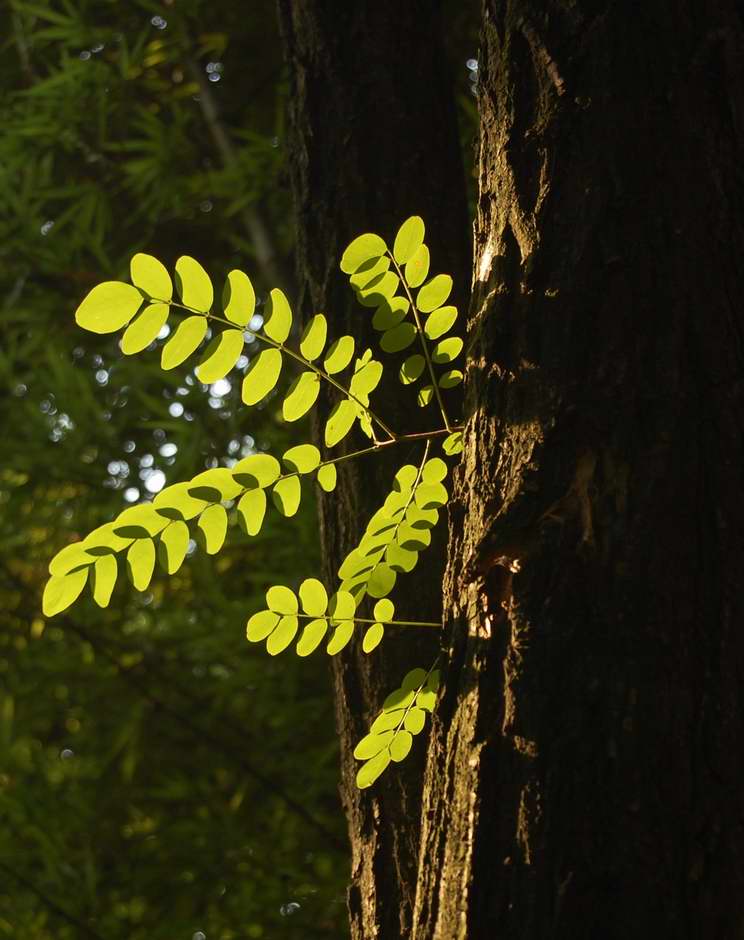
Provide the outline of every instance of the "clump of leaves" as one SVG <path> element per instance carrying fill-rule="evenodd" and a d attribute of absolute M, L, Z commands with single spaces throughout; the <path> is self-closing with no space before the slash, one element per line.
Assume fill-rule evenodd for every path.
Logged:
<path fill-rule="evenodd" d="M 325 586 L 315 578 L 304 579 L 298 591 L 276 584 L 266 592 L 266 607 L 247 620 L 247 640 L 264 643 L 270 656 L 294 646 L 298 656 L 308 656 L 324 643 L 327 655 L 336 655 L 358 635 L 366 654 L 378 647 L 388 626 L 435 627 L 439 624 L 395 619 L 394 603 L 388 597 L 400 576 L 414 569 L 448 500 L 446 460 L 430 453 L 437 442 L 446 456 L 455 457 L 461 450 L 461 429 L 449 420 L 444 393 L 462 381 L 463 373 L 452 365 L 464 348 L 462 338 L 450 334 L 458 313 L 448 302 L 453 280 L 446 274 L 429 275 L 430 260 L 422 218 L 412 216 L 399 228 L 391 251 L 381 236 L 367 232 L 352 241 L 340 261 L 360 304 L 370 310 L 382 353 L 403 358 L 396 365 L 402 385 L 416 387 L 416 402 L 424 409 L 435 401 L 443 424 L 429 432 L 406 433 L 391 429 L 369 402 L 383 375 L 384 365 L 369 347 L 358 354 L 353 337 L 346 335 L 329 342 L 327 320 L 321 312 L 312 316 L 295 347 L 289 343 L 294 317 L 282 290 L 272 290 L 257 326 L 255 290 L 248 276 L 238 269 L 229 272 L 218 305 L 210 277 L 197 261 L 186 255 L 176 261 L 174 276 L 152 255 L 136 254 L 130 264 L 131 283 L 108 281 L 94 287 L 76 310 L 76 322 L 86 330 L 102 334 L 124 330 L 119 346 L 126 356 L 143 352 L 156 342 L 172 316 L 179 321 L 161 347 L 161 368 L 174 369 L 189 360 L 208 338 L 195 369 L 198 380 L 211 384 L 228 375 L 246 352 L 245 337 L 258 341 L 259 351 L 251 355 L 241 389 L 242 402 L 251 407 L 275 391 L 290 364 L 297 373 L 281 391 L 283 420 L 297 422 L 316 404 L 322 380 L 334 388 L 338 398 L 324 426 L 323 453 L 315 444 L 300 441 L 278 457 L 263 452 L 251 454 L 228 468 L 212 468 L 162 490 L 153 500 L 131 507 L 78 542 L 66 546 L 51 560 L 42 609 L 48 618 L 68 608 L 88 586 L 97 605 L 108 606 L 121 566 L 137 591 L 147 590 L 157 562 L 170 575 L 179 569 L 193 540 L 211 555 L 221 550 L 230 522 L 237 522 L 250 537 L 259 534 L 270 503 L 281 516 L 292 517 L 298 509 L 308 477 L 329 493 L 335 489 L 339 461 L 365 457 L 404 443 L 422 446 L 419 464 L 405 464 L 396 472 L 391 489 L 338 570 L 339 587 L 329 596 Z M 363 763 L 356 778 L 359 787 L 369 787 L 392 761 L 403 761 L 435 703 L 439 675 L 434 664 L 427 670 L 415 667 L 386 699 L 381 712 L 353 753 Z M 357 425 L 370 442 L 367 447 L 335 456 L 331 453 Z M 359 617 L 359 606 L 367 595 L 375 601 L 370 617 Z"/>

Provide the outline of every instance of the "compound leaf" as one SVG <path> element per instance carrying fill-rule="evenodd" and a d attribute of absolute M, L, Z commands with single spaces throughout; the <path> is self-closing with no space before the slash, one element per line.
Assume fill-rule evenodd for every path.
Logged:
<path fill-rule="evenodd" d="M 463 348 L 463 340 L 459 337 L 449 337 L 437 343 L 432 352 L 432 361 L 437 364 L 445 364 L 451 362 L 459 355 Z"/>
<path fill-rule="evenodd" d="M 321 459 L 320 451 L 313 444 L 301 444 L 287 450 L 283 455 L 282 460 L 291 470 L 302 474 L 306 474 L 310 473 L 320 465 Z"/>
<path fill-rule="evenodd" d="M 379 732 L 372 732 L 368 734 L 360 740 L 354 749 L 353 756 L 357 759 L 363 760 L 371 758 L 388 748 L 394 739 L 395 733 L 393 730 L 384 730 Z"/>
<path fill-rule="evenodd" d="M 276 585 L 269 588 L 266 594 L 266 599 L 269 610 L 284 615 L 296 615 L 299 609 L 297 597 L 291 589 L 282 585 Z"/>
<path fill-rule="evenodd" d="M 403 761 L 410 751 L 413 741 L 412 735 L 407 730 L 399 730 L 395 735 L 390 745 L 390 755 L 392 760 L 398 762 Z"/>
<path fill-rule="evenodd" d="M 349 620 L 338 624 L 332 634 L 327 645 L 326 652 L 331 656 L 335 655 L 343 649 L 349 642 L 353 636 L 354 628 L 354 620 Z"/>
<path fill-rule="evenodd" d="M 247 639 L 251 642 L 259 642 L 267 638 L 275 628 L 281 619 L 281 614 L 270 610 L 264 610 L 255 614 L 247 621 L 246 632 Z"/>
<path fill-rule="evenodd" d="M 379 331 L 386 331 L 396 326 L 404 320 L 410 308 L 410 303 L 407 298 L 399 296 L 395 296 L 386 299 L 378 308 L 373 316 L 372 323 L 373 328 Z"/>
<path fill-rule="evenodd" d="M 337 471 L 334 464 L 326 464 L 318 469 L 317 478 L 318 483 L 325 492 L 331 492 L 335 489 L 337 482 Z"/>
<path fill-rule="evenodd" d="M 367 630 L 364 636 L 362 646 L 364 653 L 371 653 L 380 643 L 384 635 L 384 628 L 382 624 L 378 622 L 371 625 Z"/>
<path fill-rule="evenodd" d="M 384 771 L 392 760 L 388 750 L 384 750 L 363 764 L 356 776 L 356 781 L 358 789 L 365 789 L 372 785 Z"/>
<path fill-rule="evenodd" d="M 385 352 L 392 353 L 401 351 L 411 345 L 416 336 L 416 328 L 413 323 L 403 322 L 397 326 L 385 332 L 380 339 L 380 346 Z"/>
<path fill-rule="evenodd" d="M 423 355 L 419 354 L 413 354 L 404 361 L 400 369 L 399 376 L 401 382 L 405 385 L 415 383 L 421 375 L 425 367 L 425 360 Z"/>

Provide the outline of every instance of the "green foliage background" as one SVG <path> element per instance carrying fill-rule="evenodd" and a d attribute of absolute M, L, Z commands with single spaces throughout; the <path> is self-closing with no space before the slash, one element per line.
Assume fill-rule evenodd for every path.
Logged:
<path fill-rule="evenodd" d="M 71 313 L 93 283 L 122 276 L 132 253 L 147 249 L 170 264 L 186 250 L 220 277 L 235 266 L 252 272 L 262 297 L 277 284 L 292 292 L 291 229 L 283 151 L 283 68 L 272 3 L 258 0 L 247 17 L 240 4 L 14 0 L 3 8 L 1 73 L 5 95 L 0 106 L 0 423 L 5 437 L 0 466 L 0 935 L 20 940 L 205 937 L 337 937 L 346 934 L 344 888 L 348 863 L 336 790 L 337 754 L 325 660 L 272 659 L 246 642 L 240 624 L 260 606 L 265 588 L 291 570 L 298 580 L 317 571 L 314 507 L 305 500 L 288 538 L 287 524 L 270 515 L 258 542 L 234 540 L 215 560 L 198 553 L 171 579 L 158 578 L 143 596 L 120 584 L 110 607 L 102 612 L 88 600 L 48 625 L 40 614 L 40 596 L 50 555 L 122 510 L 128 488 L 144 493 L 160 471 L 170 483 L 268 445 L 277 453 L 291 443 L 271 406 L 239 411 L 239 383 L 203 387 L 185 367 L 164 375 L 154 357 L 123 358 L 114 339 L 77 331 Z M 457 21 L 462 46 L 472 53 L 472 24 Z M 464 68 L 462 111 L 472 113 Z"/>

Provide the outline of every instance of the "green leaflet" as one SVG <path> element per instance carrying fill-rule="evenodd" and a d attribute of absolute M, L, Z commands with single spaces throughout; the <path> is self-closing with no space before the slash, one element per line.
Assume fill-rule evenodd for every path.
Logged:
<path fill-rule="evenodd" d="M 281 479 L 276 483 L 272 491 L 272 501 L 279 512 L 286 517 L 291 517 L 295 515 L 299 506 L 301 499 L 301 486 L 299 478 L 295 475 Z"/>
<path fill-rule="evenodd" d="M 396 572 L 386 563 L 378 563 L 367 581 L 367 591 L 372 597 L 381 598 L 390 593 L 394 586 L 397 578 Z"/>
<path fill-rule="evenodd" d="M 284 343 L 290 334 L 292 323 L 292 315 L 288 300 L 283 292 L 278 287 L 271 290 L 265 309 L 264 334 L 279 343 Z"/>
<path fill-rule="evenodd" d="M 244 458 L 234 465 L 232 469 L 233 478 L 242 486 L 251 489 L 259 487 L 263 489 L 269 486 L 277 480 L 281 473 L 281 468 L 278 460 L 270 454 L 255 454 Z"/>
<path fill-rule="evenodd" d="M 463 446 L 463 437 L 462 432 L 458 431 L 459 432 L 454 432 L 446 437 L 442 445 L 443 451 L 449 456 L 453 456 L 462 452 Z"/>
<path fill-rule="evenodd" d="M 412 707 L 407 713 L 404 720 L 404 727 L 410 734 L 415 735 L 419 733 L 423 730 L 425 723 L 425 709 Z"/>
<path fill-rule="evenodd" d="M 350 278 L 350 283 L 354 288 L 363 289 L 380 276 L 388 271 L 390 266 L 390 258 L 386 256 L 377 258 L 373 258 L 361 265 L 357 270 Z"/>
<path fill-rule="evenodd" d="M 172 299 L 173 291 L 173 285 L 168 271 L 160 261 L 148 254 L 138 253 L 130 261 L 130 276 L 133 284 L 152 299 L 168 302 Z"/>
<path fill-rule="evenodd" d="M 438 383 L 440 387 L 446 389 L 454 387 L 464 380 L 464 375 L 462 371 L 458 370 L 450 370 L 441 376 Z"/>
<path fill-rule="evenodd" d="M 149 538 L 134 539 L 127 552 L 127 565 L 129 578 L 134 587 L 139 591 L 145 591 L 149 585 L 153 573 L 155 561 L 155 549 L 153 541 Z"/>
<path fill-rule="evenodd" d="M 357 300 L 362 306 L 369 307 L 378 307 L 395 295 L 400 282 L 398 275 L 391 271 L 387 271 L 372 279 L 364 288 L 357 291 Z"/>
<path fill-rule="evenodd" d="M 212 283 L 208 275 L 199 262 L 189 256 L 182 256 L 176 261 L 175 272 L 176 287 L 183 303 L 187 307 L 205 314 L 211 310 L 214 296 Z"/>
<path fill-rule="evenodd" d="M 324 314 L 316 314 L 311 319 L 304 330 L 299 346 L 301 355 L 307 360 L 311 362 L 316 360 L 322 354 L 327 338 L 327 322 Z"/>
<path fill-rule="evenodd" d="M 456 307 L 452 306 L 444 306 L 436 309 L 428 316 L 424 325 L 424 332 L 427 338 L 431 340 L 437 339 L 449 331 L 457 319 L 458 313 Z"/>
<path fill-rule="evenodd" d="M 352 241 L 343 253 L 340 265 L 342 271 L 350 275 L 357 271 L 363 264 L 371 259 L 379 257 L 386 253 L 387 247 L 383 239 L 375 234 L 368 233 L 359 236 Z"/>
<path fill-rule="evenodd" d="M 328 608 L 328 597 L 324 585 L 317 579 L 311 578 L 303 581 L 299 589 L 299 595 L 302 605 L 303 611 L 310 616 L 315 617 L 320 617 L 324 615 Z"/>
<path fill-rule="evenodd" d="M 337 471 L 334 464 L 327 464 L 320 467 L 317 474 L 317 481 L 321 488 L 326 492 L 331 492 L 335 489 L 337 482 Z"/>
<path fill-rule="evenodd" d="M 297 616 L 289 615 L 284 615 L 279 621 L 277 625 L 268 638 L 266 646 L 268 654 L 275 656 L 285 650 L 290 644 L 298 632 L 299 624 Z"/>
<path fill-rule="evenodd" d="M 413 216 L 406 220 L 399 229 L 394 242 L 393 253 L 396 262 L 400 265 L 406 264 L 415 254 L 423 244 L 425 229 L 423 220 L 418 216 Z"/>
<path fill-rule="evenodd" d="M 125 356 L 141 352 L 156 339 L 169 317 L 170 308 L 168 304 L 150 304 L 129 325 L 122 336 L 120 347 Z"/>
<path fill-rule="evenodd" d="M 161 368 L 167 371 L 181 364 L 196 350 L 203 340 L 206 334 L 208 326 L 206 316 L 196 315 L 187 318 L 181 322 L 175 332 L 168 340 L 163 347 L 161 355 Z"/>
<path fill-rule="evenodd" d="M 355 342 L 351 336 L 345 335 L 336 340 L 331 346 L 324 360 L 323 367 L 326 373 L 330 375 L 336 374 L 340 372 L 348 366 L 352 359 L 354 354 Z"/>
<path fill-rule="evenodd" d="M 245 493 L 241 498 L 237 506 L 237 510 L 240 521 L 246 533 L 250 536 L 255 536 L 260 532 L 266 511 L 267 501 L 264 489 L 252 489 Z"/>
<path fill-rule="evenodd" d="M 273 612 L 269 610 L 263 610 L 254 615 L 247 621 L 246 632 L 247 639 L 251 642 L 259 642 L 267 638 L 275 628 L 281 619 L 281 614 Z"/>
<path fill-rule="evenodd" d="M 338 443 L 348 434 L 352 427 L 357 416 L 356 410 L 353 403 L 349 399 L 344 399 L 336 404 L 325 426 L 324 440 L 327 447 L 333 447 Z"/>
<path fill-rule="evenodd" d="M 153 500 L 152 507 L 166 519 L 174 520 L 188 520 L 193 518 L 205 508 L 206 500 L 199 499 L 190 494 L 189 489 L 192 485 L 191 481 L 172 485 L 161 491 Z"/>
<path fill-rule="evenodd" d="M 86 583 L 88 576 L 88 567 L 68 574 L 52 576 L 46 584 L 42 601 L 42 611 L 45 617 L 52 617 L 68 608 L 80 595 Z"/>
<path fill-rule="evenodd" d="M 241 396 L 243 401 L 246 405 L 255 405 L 265 397 L 276 385 L 282 368 L 282 354 L 280 350 L 273 348 L 262 350 L 251 360 L 242 384 Z"/>
<path fill-rule="evenodd" d="M 420 407 L 425 407 L 433 400 L 434 390 L 432 385 L 426 385 L 420 389 L 417 395 L 417 402 Z"/>
<path fill-rule="evenodd" d="M 236 269 L 229 272 L 223 289 L 222 304 L 226 318 L 240 326 L 246 326 L 250 321 L 255 311 L 256 301 L 255 291 L 251 282 L 247 275 L 241 271 Z"/>
<path fill-rule="evenodd" d="M 378 601 L 374 606 L 374 616 L 377 620 L 387 622 L 393 619 L 395 610 L 393 602 L 386 598 Z"/>
<path fill-rule="evenodd" d="M 380 343 L 382 349 L 389 353 L 399 352 L 411 345 L 416 337 L 416 328 L 413 323 L 403 322 L 384 333 L 381 338 Z"/>
<path fill-rule="evenodd" d="M 382 378 L 383 370 L 382 362 L 372 359 L 364 360 L 358 359 L 355 366 L 355 370 L 350 383 L 349 390 L 352 395 L 366 402 L 368 396 L 377 386 Z"/>
<path fill-rule="evenodd" d="M 210 384 L 224 378 L 234 367 L 242 352 L 244 343 L 243 334 L 240 330 L 227 329 L 220 333 L 211 341 L 195 371 L 200 382 Z"/>
<path fill-rule="evenodd" d="M 290 422 L 298 420 L 305 415 L 316 402 L 320 389 L 320 376 L 315 372 L 305 371 L 294 380 L 283 403 L 282 414 L 285 421 Z"/>
<path fill-rule="evenodd" d="M 289 449 L 283 454 L 282 461 L 293 471 L 303 474 L 307 474 L 313 471 L 320 465 L 321 459 L 320 451 L 314 445 L 308 444 L 302 444 Z"/>
<path fill-rule="evenodd" d="M 384 750 L 368 761 L 362 766 L 357 774 L 356 781 L 358 789 L 363 789 L 367 788 L 373 784 L 387 767 L 392 759 L 388 750 Z"/>
<path fill-rule="evenodd" d="M 309 655 L 317 649 L 328 631 L 328 621 L 324 618 L 319 618 L 311 621 L 307 623 L 297 644 L 296 651 L 299 656 L 304 657 Z"/>
<path fill-rule="evenodd" d="M 224 543 L 227 527 L 227 515 L 223 506 L 219 503 L 215 503 L 204 510 L 198 518 L 197 525 L 203 541 L 204 548 L 208 554 L 214 554 L 218 552 Z"/>
<path fill-rule="evenodd" d="M 59 576 L 68 574 L 76 568 L 91 564 L 96 559 L 86 552 L 82 542 L 75 542 L 64 547 L 53 557 L 49 565 L 49 574 Z"/>
<path fill-rule="evenodd" d="M 425 360 L 423 355 L 419 354 L 413 354 L 404 361 L 401 367 L 399 374 L 400 381 L 404 384 L 411 384 L 416 382 L 423 372 L 425 367 Z"/>
<path fill-rule="evenodd" d="M 217 467 L 204 471 L 194 477 L 188 485 L 188 492 L 190 496 L 210 502 L 232 499 L 239 495 L 244 487 L 234 478 L 234 472 L 226 468 Z"/>
<path fill-rule="evenodd" d="M 269 588 L 266 594 L 266 600 L 268 609 L 276 613 L 297 615 L 299 609 L 297 597 L 291 589 L 282 585 L 277 585 Z"/>
<path fill-rule="evenodd" d="M 416 300 L 416 304 L 420 312 L 425 313 L 433 311 L 444 303 L 450 295 L 453 285 L 452 278 L 448 275 L 441 274 L 434 277 L 420 288 Z"/>
<path fill-rule="evenodd" d="M 410 303 L 407 298 L 399 296 L 395 296 L 385 300 L 378 308 L 373 316 L 372 322 L 373 328 L 379 331 L 386 331 L 396 326 L 404 320 L 410 308 Z"/>
<path fill-rule="evenodd" d="M 189 530 L 187 525 L 184 521 L 174 520 L 161 532 L 158 550 L 158 558 L 167 573 L 172 575 L 179 570 L 186 556 L 189 542 Z"/>
<path fill-rule="evenodd" d="M 433 350 L 431 358 L 434 363 L 439 364 L 449 363 L 459 355 L 463 348 L 463 340 L 458 337 L 449 337 L 437 343 Z"/>
<path fill-rule="evenodd" d="M 150 504 L 145 503 L 130 507 L 121 512 L 115 521 L 111 524 L 115 535 L 125 538 L 135 538 L 150 537 L 159 533 L 169 522 Z"/>
<path fill-rule="evenodd" d="M 337 625 L 330 638 L 326 648 L 327 654 L 331 656 L 336 655 L 349 644 L 354 632 L 354 620 L 348 620 L 342 622 Z"/>
<path fill-rule="evenodd" d="M 367 630 L 364 636 L 362 646 L 364 653 L 370 653 L 378 646 L 382 640 L 384 635 L 384 628 L 382 624 L 378 622 L 371 625 Z"/>
<path fill-rule="evenodd" d="M 428 247 L 423 243 L 411 257 L 409 261 L 405 264 L 404 276 L 407 283 L 411 288 L 416 288 L 423 284 L 428 275 L 430 264 L 430 256 Z"/>
<path fill-rule="evenodd" d="M 105 334 L 115 332 L 127 324 L 139 310 L 143 302 L 142 294 L 133 286 L 122 282 L 110 281 L 99 284 L 90 291 L 76 310 L 75 319 L 78 325 L 89 331 L 100 334 Z"/>
<path fill-rule="evenodd" d="M 424 465 L 422 471 L 421 478 L 424 483 L 439 483 L 446 478 L 448 471 L 448 465 L 440 458 L 435 457 L 428 460 Z"/>
<path fill-rule="evenodd" d="M 98 558 L 91 570 L 92 580 L 92 592 L 95 603 L 102 608 L 107 608 L 116 582 L 118 571 L 117 556 L 110 554 Z"/>

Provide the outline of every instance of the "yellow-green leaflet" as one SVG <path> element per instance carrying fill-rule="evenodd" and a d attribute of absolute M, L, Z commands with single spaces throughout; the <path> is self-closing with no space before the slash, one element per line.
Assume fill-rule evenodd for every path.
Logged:
<path fill-rule="evenodd" d="M 275 485 L 272 492 L 272 501 L 279 512 L 286 517 L 292 517 L 296 513 L 300 503 L 301 497 L 301 484 L 297 475 L 280 479 Z"/>
<path fill-rule="evenodd" d="M 333 447 L 342 440 L 351 429 L 357 416 L 356 410 L 353 403 L 346 398 L 336 404 L 325 426 L 325 442 L 326 446 Z"/>
<path fill-rule="evenodd" d="M 237 510 L 241 521 L 246 532 L 249 536 L 256 536 L 261 528 L 265 514 L 267 503 L 266 495 L 264 489 L 253 489 L 244 494 L 238 503 Z"/>
<path fill-rule="evenodd" d="M 206 552 L 211 555 L 217 553 L 222 546 L 225 538 L 227 527 L 227 515 L 223 506 L 218 502 L 204 509 L 197 522 L 198 528 L 202 535 Z"/>
<path fill-rule="evenodd" d="M 128 573 L 132 584 L 138 591 L 145 591 L 149 585 L 153 573 L 155 561 L 155 550 L 153 541 L 147 537 L 134 540 L 127 552 L 127 559 Z"/>
<path fill-rule="evenodd" d="M 411 384 L 417 381 L 421 375 L 425 367 L 425 360 L 423 355 L 419 354 L 413 354 L 404 361 L 401 367 L 399 374 L 400 379 L 403 384 Z"/>
<path fill-rule="evenodd" d="M 436 309 L 428 316 L 424 328 L 424 332 L 428 339 L 434 340 L 447 333 L 457 319 L 458 312 L 456 307 L 452 306 L 445 306 Z"/>
<path fill-rule="evenodd" d="M 139 252 L 130 261 L 130 276 L 133 284 L 151 298 L 166 302 L 172 300 L 173 286 L 169 273 L 163 264 L 153 256 Z"/>
<path fill-rule="evenodd" d="M 324 370 L 330 375 L 336 374 L 346 368 L 353 358 L 355 345 L 354 339 L 351 336 L 345 335 L 336 340 L 331 346 L 325 359 L 323 365 Z"/>
<path fill-rule="evenodd" d="M 120 346 L 122 351 L 126 356 L 141 352 L 156 339 L 168 319 L 170 308 L 168 304 L 150 304 L 128 326 L 123 335 Z"/>
<path fill-rule="evenodd" d="M 289 645 L 297 634 L 299 622 L 296 616 L 289 615 L 281 618 L 278 624 L 267 640 L 267 651 L 270 655 L 274 656 L 285 650 Z"/>
<path fill-rule="evenodd" d="M 198 261 L 189 256 L 182 256 L 177 260 L 175 268 L 176 282 L 177 289 L 184 305 L 192 309 L 205 313 L 211 309 L 214 296 L 212 284 L 207 273 Z"/>
<path fill-rule="evenodd" d="M 324 618 L 309 621 L 304 628 L 296 648 L 297 655 L 304 657 L 309 655 L 317 649 L 325 636 L 328 628 L 328 621 Z"/>
<path fill-rule="evenodd" d="M 447 299 L 451 292 L 453 283 L 452 278 L 448 275 L 441 274 L 436 276 L 426 283 L 419 291 L 417 296 L 416 303 L 420 311 L 424 313 L 430 312 L 441 306 Z"/>
<path fill-rule="evenodd" d="M 292 315 L 288 300 L 281 290 L 274 288 L 270 293 L 265 309 L 264 331 L 267 336 L 279 343 L 284 343 L 288 337 L 292 326 Z"/>
<path fill-rule="evenodd" d="M 65 610 L 78 598 L 84 587 L 88 578 L 88 569 L 86 568 L 69 574 L 52 576 L 47 583 L 43 594 L 42 609 L 44 616 L 51 617 Z"/>
<path fill-rule="evenodd" d="M 310 371 L 306 371 L 296 378 L 289 390 L 282 407 L 282 414 L 285 421 L 292 422 L 298 420 L 306 414 L 316 402 L 320 389 L 320 378 L 318 374 Z"/>
<path fill-rule="evenodd" d="M 173 574 L 179 570 L 185 558 L 189 542 L 189 529 L 185 522 L 176 520 L 171 522 L 162 532 L 160 536 L 160 550 L 163 564 L 168 574 Z"/>
<path fill-rule="evenodd" d="M 299 589 L 299 595 L 304 612 L 312 617 L 319 617 L 324 615 L 328 607 L 328 597 L 324 585 L 318 580 L 314 578 L 310 578 L 303 581 Z"/>
<path fill-rule="evenodd" d="M 403 322 L 382 334 L 380 345 L 383 350 L 390 353 L 401 351 L 411 345 L 416 337 L 416 328 L 414 324 L 409 322 Z"/>
<path fill-rule="evenodd" d="M 321 488 L 326 492 L 331 492 L 335 489 L 337 481 L 337 471 L 334 464 L 327 464 L 319 468 L 317 475 L 317 481 Z"/>
<path fill-rule="evenodd" d="M 384 628 L 382 624 L 378 622 L 371 625 L 364 635 L 362 647 L 365 653 L 370 653 L 379 645 L 383 638 L 384 634 Z"/>
<path fill-rule="evenodd" d="M 430 264 L 430 256 L 428 247 L 423 243 L 411 257 L 405 266 L 404 275 L 406 281 L 411 288 L 416 288 L 423 284 L 428 275 Z"/>
<path fill-rule="evenodd" d="M 116 555 L 110 554 L 98 557 L 92 569 L 92 591 L 94 600 L 97 605 L 103 608 L 108 606 L 116 582 L 118 571 Z"/>
<path fill-rule="evenodd" d="M 356 782 L 359 789 L 364 789 L 372 785 L 387 767 L 391 761 L 391 757 L 388 750 L 384 750 L 363 764 L 356 776 Z"/>
<path fill-rule="evenodd" d="M 400 227 L 396 236 L 393 249 L 393 254 L 396 262 L 400 265 L 406 264 L 423 244 L 425 229 L 423 220 L 418 216 L 413 216 L 406 220 Z"/>
<path fill-rule="evenodd" d="M 223 289 L 222 304 L 226 318 L 240 326 L 247 325 L 255 312 L 256 298 L 253 286 L 247 275 L 241 271 L 236 269 L 229 272 Z"/>
<path fill-rule="evenodd" d="M 343 254 L 340 265 L 342 272 L 352 274 L 366 262 L 373 258 L 377 258 L 385 253 L 387 249 L 385 242 L 380 236 L 370 233 L 366 233 L 355 238 L 346 249 Z"/>
<path fill-rule="evenodd" d="M 76 310 L 75 319 L 78 325 L 89 331 L 100 334 L 116 332 L 128 323 L 138 311 L 144 302 L 142 295 L 136 287 L 122 282 L 110 281 L 99 284 L 90 291 Z"/>
<path fill-rule="evenodd" d="M 279 378 L 282 366 L 282 354 L 280 350 L 272 348 L 261 351 L 250 363 L 243 381 L 241 393 L 243 402 L 247 405 L 254 405 L 263 399 L 275 386 Z"/>
<path fill-rule="evenodd" d="M 449 337 L 438 342 L 434 348 L 431 357 L 433 362 L 437 364 L 443 364 L 448 363 L 455 359 L 459 355 L 463 348 L 463 340 L 459 337 Z"/>
<path fill-rule="evenodd" d="M 327 335 L 327 322 L 325 316 L 319 313 L 313 316 L 307 325 L 300 341 L 300 352 L 304 358 L 310 361 L 314 361 L 321 355 L 326 343 Z"/>
<path fill-rule="evenodd" d="M 318 467 L 321 461 L 320 451 L 314 445 L 308 444 L 302 444 L 289 449 L 283 454 L 282 461 L 292 470 L 304 474 L 310 473 Z"/>
<path fill-rule="evenodd" d="M 206 349 L 203 357 L 196 369 L 196 375 L 200 382 L 207 384 L 213 383 L 225 377 L 234 367 L 242 351 L 244 343 L 242 330 L 227 329 L 214 338 Z"/>
<path fill-rule="evenodd" d="M 279 462 L 272 454 L 253 454 L 243 459 L 233 466 L 232 473 L 235 480 L 243 486 L 251 489 L 256 487 L 265 488 L 271 485 L 281 475 L 281 468 Z"/>
<path fill-rule="evenodd" d="M 175 333 L 171 336 L 163 347 L 161 357 L 161 369 L 168 370 L 174 368 L 181 364 L 196 350 L 203 340 L 207 331 L 207 318 L 198 314 L 187 318 L 180 323 Z"/>

